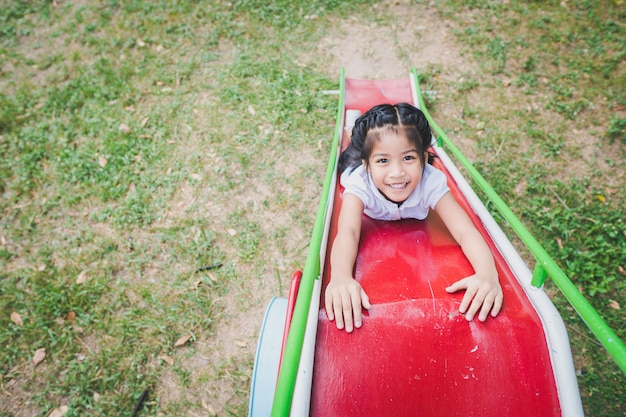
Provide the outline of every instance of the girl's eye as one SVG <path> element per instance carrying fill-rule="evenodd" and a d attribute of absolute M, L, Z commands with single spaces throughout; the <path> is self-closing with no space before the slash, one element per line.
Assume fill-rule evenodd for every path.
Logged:
<path fill-rule="evenodd" d="M 411 155 L 407 155 L 403 158 L 405 162 L 406 161 L 411 161 L 415 159 L 415 156 Z"/>
<path fill-rule="evenodd" d="M 376 161 L 379 164 L 384 164 L 388 162 L 388 159 L 384 158 L 381 158 Z"/>

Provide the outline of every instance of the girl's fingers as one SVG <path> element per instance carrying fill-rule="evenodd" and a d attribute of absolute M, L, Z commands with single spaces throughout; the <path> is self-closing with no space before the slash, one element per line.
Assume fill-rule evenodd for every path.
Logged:
<path fill-rule="evenodd" d="M 467 277 L 455 282 L 446 288 L 447 293 L 453 293 L 457 291 L 465 289 L 466 291 L 459 307 L 459 312 L 464 315 L 469 322 L 478 314 L 479 321 L 485 321 L 490 313 L 494 318 L 499 313 L 502 307 L 503 299 L 502 291 L 498 283 L 495 288 L 492 286 L 482 287 L 472 280 L 473 277 Z"/>
<path fill-rule="evenodd" d="M 471 305 L 473 308 L 473 301 L 475 301 L 475 297 L 477 294 L 477 288 L 472 287 L 468 287 L 460 305 L 459 309 L 460 313 L 465 314 L 470 314 L 469 310 Z M 474 314 L 471 314 L 472 319 Z"/>
<path fill-rule="evenodd" d="M 485 290 L 481 291 L 480 288 L 473 288 L 467 290 L 466 297 L 470 293 L 472 294 L 471 303 L 468 300 L 469 307 L 466 313 L 466 320 L 471 321 L 480 310 L 485 307 L 485 303 L 487 294 L 485 294 Z"/>
<path fill-rule="evenodd" d="M 327 316 L 329 321 L 333 321 L 334 319 L 334 314 L 333 299 L 332 294 L 330 291 L 326 291 L 325 296 L 325 308 Z"/>
<path fill-rule="evenodd" d="M 479 308 L 480 308 L 481 304 L 477 299 L 478 298 L 474 298 L 470 306 L 465 314 L 465 317 L 467 321 L 472 321 L 475 315 Z"/>
<path fill-rule="evenodd" d="M 502 307 L 503 303 L 503 294 L 500 290 L 495 298 L 494 303 L 494 305 L 491 311 L 491 313 L 492 317 L 496 317 L 500 311 Z"/>
<path fill-rule="evenodd" d="M 465 289 L 467 286 L 466 278 L 460 280 L 455 282 L 446 288 L 447 293 L 453 293 L 462 289 Z"/>
<path fill-rule="evenodd" d="M 482 308 L 480 310 L 479 317 L 478 317 L 480 321 L 484 321 L 488 318 L 489 313 L 492 309 L 497 293 L 491 292 L 489 293 L 488 293 L 484 300 L 482 304 Z"/>
<path fill-rule="evenodd" d="M 345 329 L 348 333 L 352 332 L 353 328 L 353 313 L 351 297 L 349 293 L 345 294 L 342 294 L 342 306 L 343 320 L 343 324 Z"/>
<path fill-rule="evenodd" d="M 362 323 L 361 311 L 362 307 L 362 301 L 359 293 L 352 293 L 351 296 L 352 312 L 354 320 L 354 327 L 359 328 L 361 327 Z"/>
<path fill-rule="evenodd" d="M 358 328 L 362 326 L 362 308 L 370 308 L 369 298 L 363 289 L 356 283 L 348 288 L 332 289 L 327 288 L 325 295 L 326 314 L 330 322 L 334 320 L 338 329 L 344 329 L 348 332 L 352 332 L 355 327 Z"/>
<path fill-rule="evenodd" d="M 361 297 L 363 308 L 368 309 L 371 307 L 368 296 L 362 288 L 361 289 Z"/>
<path fill-rule="evenodd" d="M 332 307 L 331 307 L 334 311 L 336 326 L 339 330 L 344 328 L 344 324 L 342 310 L 343 312 L 341 298 L 339 297 L 334 297 Z"/>

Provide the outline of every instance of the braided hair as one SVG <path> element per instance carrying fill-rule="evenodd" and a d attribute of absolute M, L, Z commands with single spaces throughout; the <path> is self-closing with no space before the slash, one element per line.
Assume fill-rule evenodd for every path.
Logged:
<path fill-rule="evenodd" d="M 431 144 L 432 133 L 426 117 L 421 110 L 407 103 L 400 103 L 395 105 L 385 104 L 377 105 L 356 119 L 352 132 L 351 143 L 341 155 L 339 161 L 339 167 L 341 172 L 347 169 L 353 170 L 359 166 L 365 161 L 366 166 L 372 151 L 374 144 L 383 132 L 405 133 L 410 143 L 414 144 L 424 167 L 426 162 L 432 164 L 434 155 L 428 152 L 428 161 L 424 156 Z"/>

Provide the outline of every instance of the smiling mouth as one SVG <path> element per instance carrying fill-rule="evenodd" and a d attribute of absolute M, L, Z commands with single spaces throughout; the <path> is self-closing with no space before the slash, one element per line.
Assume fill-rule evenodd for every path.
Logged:
<path fill-rule="evenodd" d="M 387 186 L 391 188 L 396 190 L 400 190 L 406 188 L 408 184 L 408 182 L 405 182 L 401 183 L 397 183 L 387 184 Z"/>

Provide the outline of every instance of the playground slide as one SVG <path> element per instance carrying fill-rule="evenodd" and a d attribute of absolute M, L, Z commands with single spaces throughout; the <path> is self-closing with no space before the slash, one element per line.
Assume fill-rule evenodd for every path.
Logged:
<path fill-rule="evenodd" d="M 312 244 L 318 267 L 294 276 L 289 300 L 272 299 L 262 327 L 253 377 L 250 406 L 251 416 L 462 416 L 565 416 L 570 417 L 583 415 L 567 334 L 559 314 L 543 291 L 531 285 L 531 272 L 442 148 L 435 145 L 436 167 L 446 174 L 451 191 L 486 240 L 495 258 L 505 301 L 502 313 L 484 322 L 466 320 L 458 311 L 463 292 L 449 295 L 444 289 L 459 279 L 472 274 L 472 267 L 439 218 L 432 212 L 426 220 L 376 221 L 364 216 L 360 246 L 354 275 L 369 295 L 372 306 L 365 314 L 362 327 L 351 333 L 339 330 L 326 317 L 323 293 L 328 282 L 329 256 L 342 199 L 336 168 L 336 156 L 347 146 L 349 139 L 345 125 L 352 115 L 364 112 L 376 104 L 406 102 L 419 106 L 416 76 L 412 74 L 409 78 L 396 80 L 343 80 L 336 136 L 337 155 L 331 155 L 330 182 L 320 205 L 324 220 L 315 229 L 319 241 Z"/>

